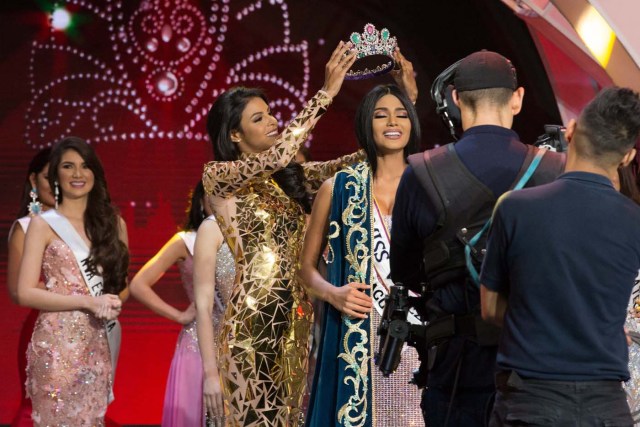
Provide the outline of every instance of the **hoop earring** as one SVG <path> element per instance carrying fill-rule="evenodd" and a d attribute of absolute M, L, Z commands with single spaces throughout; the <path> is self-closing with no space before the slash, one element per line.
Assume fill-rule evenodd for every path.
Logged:
<path fill-rule="evenodd" d="M 54 184 L 54 189 L 55 205 L 55 209 L 58 209 L 59 205 L 59 185 L 57 181 L 55 181 Z"/>
<path fill-rule="evenodd" d="M 30 191 L 29 196 L 30 196 L 32 200 L 31 201 L 28 205 L 28 211 L 30 216 L 34 216 L 39 215 L 42 211 L 42 204 L 38 201 L 37 196 L 37 190 L 34 186 Z"/>

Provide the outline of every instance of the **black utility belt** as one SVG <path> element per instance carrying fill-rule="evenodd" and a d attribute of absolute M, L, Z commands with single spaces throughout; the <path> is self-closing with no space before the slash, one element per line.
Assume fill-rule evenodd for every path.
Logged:
<path fill-rule="evenodd" d="M 425 341 L 428 348 L 435 346 L 455 336 L 460 337 L 467 337 L 481 346 L 494 346 L 498 345 L 501 329 L 482 320 L 479 314 L 456 315 L 450 314 L 431 321 L 425 328 Z"/>

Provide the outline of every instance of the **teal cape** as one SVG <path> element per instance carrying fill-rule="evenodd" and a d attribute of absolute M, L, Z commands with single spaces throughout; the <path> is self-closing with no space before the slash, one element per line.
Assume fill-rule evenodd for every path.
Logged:
<path fill-rule="evenodd" d="M 329 304 L 325 302 L 325 312 L 315 374 L 307 416 L 307 426 L 314 427 L 344 426 L 372 427 L 372 396 L 371 359 L 373 355 L 371 347 L 371 319 L 351 319 L 343 315 Z M 335 286 L 343 286 L 351 282 L 372 283 L 372 267 L 371 263 L 373 231 L 373 203 L 370 168 L 367 162 L 363 162 L 338 172 L 334 178 L 331 204 L 328 242 L 329 252 L 327 280 Z"/>

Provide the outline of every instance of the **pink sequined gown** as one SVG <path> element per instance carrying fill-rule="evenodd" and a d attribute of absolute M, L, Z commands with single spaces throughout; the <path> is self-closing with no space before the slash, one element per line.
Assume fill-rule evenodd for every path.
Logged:
<path fill-rule="evenodd" d="M 27 372 L 26 391 L 32 401 L 33 409 L 32 416 L 35 426 L 104 426 L 104 420 L 112 377 L 112 370 L 104 323 L 85 311 L 73 311 L 51 312 L 41 311 L 36 322 L 32 338 L 27 351 Z M 68 246 L 57 238 L 47 246 L 44 253 L 42 267 L 47 290 L 61 295 L 89 295 L 89 291 L 78 268 L 77 262 Z"/>
<path fill-rule="evenodd" d="M 204 426 L 203 391 L 203 376 L 202 361 L 199 350 L 196 329 L 196 320 L 184 326 L 179 335 L 167 382 L 163 408 L 162 427 L 193 427 Z M 217 252 L 216 263 L 216 295 L 212 316 L 214 331 L 214 346 L 219 342 L 219 333 L 224 317 L 224 309 L 229 299 L 235 278 L 235 262 L 227 245 L 223 244 Z M 191 255 L 179 264 L 183 286 L 190 302 L 194 302 L 193 279 L 193 259 Z M 195 232 L 185 232 L 193 234 L 191 239 L 195 239 Z M 183 237 L 186 242 L 190 239 Z"/>

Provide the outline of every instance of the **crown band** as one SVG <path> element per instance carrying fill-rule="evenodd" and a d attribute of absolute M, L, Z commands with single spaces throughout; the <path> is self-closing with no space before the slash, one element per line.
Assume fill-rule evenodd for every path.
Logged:
<path fill-rule="evenodd" d="M 351 80 L 357 80 L 364 79 L 384 74 L 392 70 L 395 64 L 393 54 L 397 46 L 397 41 L 395 37 L 391 37 L 388 29 L 384 28 L 378 31 L 373 24 L 367 23 L 364 28 L 364 32 L 360 34 L 355 32 L 350 35 L 350 42 L 353 44 L 356 51 L 356 62 L 363 58 L 371 56 L 386 56 L 392 60 L 379 65 L 372 69 L 366 68 L 359 70 L 349 70 L 344 79 Z"/>

